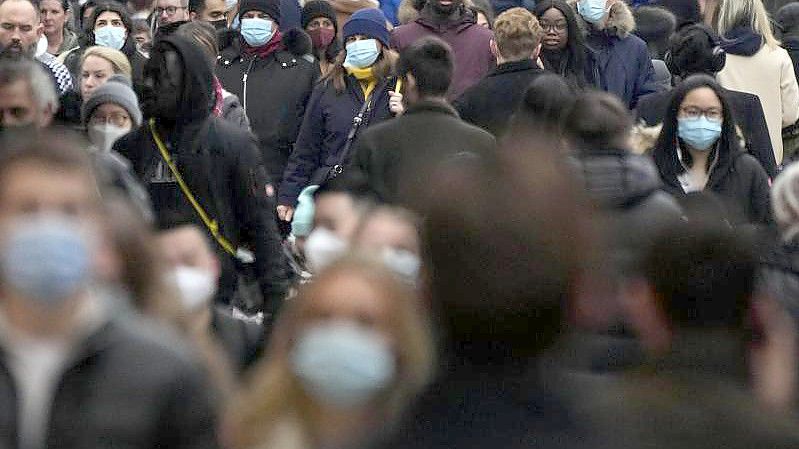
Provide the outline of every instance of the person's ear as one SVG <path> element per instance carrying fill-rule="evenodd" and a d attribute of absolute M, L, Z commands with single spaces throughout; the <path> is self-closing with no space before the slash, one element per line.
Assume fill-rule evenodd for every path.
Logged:
<path fill-rule="evenodd" d="M 536 47 L 531 58 L 534 61 L 536 61 L 539 57 L 541 53 L 542 45 L 540 42 Z"/>
<path fill-rule="evenodd" d="M 494 38 L 493 37 L 490 41 L 490 50 L 492 54 L 495 58 L 499 58 L 500 56 L 499 50 L 498 47 Z"/>
<path fill-rule="evenodd" d="M 37 124 L 39 128 L 43 128 L 48 127 L 52 123 L 54 115 L 55 115 L 56 109 L 53 104 L 48 104 L 40 114 L 37 120 Z"/>
<path fill-rule="evenodd" d="M 36 27 L 36 32 L 37 38 L 41 38 L 43 34 L 43 24 L 40 22 Z"/>
<path fill-rule="evenodd" d="M 191 11 L 190 10 L 189 15 L 191 21 L 196 21 L 197 19 L 197 13 L 193 11 Z"/>
<path fill-rule="evenodd" d="M 668 321 L 658 304 L 657 295 L 652 285 L 643 278 L 629 280 L 623 289 L 620 300 L 623 314 L 641 340 L 642 345 L 650 352 L 663 353 L 669 350 L 672 336 Z"/>

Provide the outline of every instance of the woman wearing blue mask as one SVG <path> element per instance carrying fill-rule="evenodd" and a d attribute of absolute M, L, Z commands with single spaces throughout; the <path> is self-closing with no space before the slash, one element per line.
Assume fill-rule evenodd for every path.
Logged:
<path fill-rule="evenodd" d="M 318 65 L 311 54 L 312 48 L 310 40 L 304 32 L 296 29 L 284 30 L 281 25 L 282 20 L 279 0 L 242 0 L 234 24 L 235 28 L 220 35 L 219 44 L 221 49 L 216 68 L 216 74 L 224 89 L 237 96 L 240 100 L 250 122 L 252 132 L 258 139 L 261 152 L 272 182 L 278 183 L 297 137 L 308 100 L 319 75 Z"/>
<path fill-rule="evenodd" d="M 284 449 L 369 447 L 394 425 L 409 403 L 429 381 L 433 366 L 433 349 L 430 328 L 418 297 L 391 272 L 369 260 L 343 259 L 322 272 L 311 284 L 307 284 L 282 312 L 270 338 L 269 357 L 251 373 L 252 383 L 245 388 L 240 400 L 232 405 L 228 432 L 231 448 L 277 448 Z"/>
<path fill-rule="evenodd" d="M 757 160 L 743 149 L 733 116 L 723 90 L 715 80 L 705 75 L 694 75 L 675 87 L 669 109 L 664 119 L 662 131 L 653 151 L 653 156 L 666 188 L 678 198 L 693 192 L 709 191 L 717 195 L 725 205 L 729 216 L 737 223 L 761 224 L 770 222 L 769 201 L 769 182 L 766 173 Z"/>
<path fill-rule="evenodd" d="M 343 27 L 345 49 L 338 56 L 334 66 L 315 89 L 310 101 L 297 143 L 284 173 L 278 196 L 278 215 L 282 220 L 291 221 L 299 193 L 308 185 L 320 184 L 330 177 L 331 170 L 338 165 L 345 167 L 349 160 L 349 153 L 358 137 L 366 128 L 393 116 L 389 104 L 392 97 L 398 102 L 398 96 L 393 96 L 397 81 L 392 75 L 398 56 L 389 46 L 389 33 L 385 17 L 379 9 L 365 9 L 355 12 Z"/>
<path fill-rule="evenodd" d="M 81 62 L 84 51 L 88 48 L 94 46 L 101 46 L 120 51 L 126 56 L 130 63 L 132 70 L 132 79 L 134 86 L 139 87 L 143 79 L 143 71 L 146 59 L 137 49 L 135 40 L 132 31 L 132 22 L 126 9 L 116 2 L 98 4 L 86 25 L 85 35 L 79 47 L 61 55 L 60 58 L 70 71 L 75 79 L 81 79 Z"/>

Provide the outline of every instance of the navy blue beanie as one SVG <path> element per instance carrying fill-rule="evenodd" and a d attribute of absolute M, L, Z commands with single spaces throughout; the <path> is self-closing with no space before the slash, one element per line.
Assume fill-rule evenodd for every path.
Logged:
<path fill-rule="evenodd" d="M 345 42 L 350 37 L 358 34 L 379 40 L 385 47 L 389 47 L 389 32 L 386 18 L 381 9 L 371 8 L 356 11 L 344 25 L 343 30 L 343 38 Z"/>

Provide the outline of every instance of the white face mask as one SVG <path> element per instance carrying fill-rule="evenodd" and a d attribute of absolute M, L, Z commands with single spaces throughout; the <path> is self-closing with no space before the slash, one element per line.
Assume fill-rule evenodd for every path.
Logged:
<path fill-rule="evenodd" d="M 348 248 L 348 243 L 326 228 L 318 227 L 311 232 L 305 245 L 305 253 L 309 267 L 314 274 L 317 274 L 345 254 Z"/>
<path fill-rule="evenodd" d="M 382 250 L 381 255 L 382 261 L 387 267 L 405 280 L 414 284 L 417 282 L 421 265 L 421 261 L 418 256 L 406 250 L 391 247 L 387 247 Z"/>
<path fill-rule="evenodd" d="M 104 152 L 110 151 L 114 143 L 121 137 L 130 132 L 130 130 L 118 127 L 110 123 L 108 123 L 101 125 L 92 125 L 88 131 L 88 137 L 90 141 L 99 151 Z"/>
<path fill-rule="evenodd" d="M 210 273 L 205 270 L 186 266 L 178 266 L 174 271 L 174 278 L 179 291 L 184 308 L 189 311 L 194 311 L 208 305 L 216 293 L 217 287 L 217 283 L 215 277 Z"/>

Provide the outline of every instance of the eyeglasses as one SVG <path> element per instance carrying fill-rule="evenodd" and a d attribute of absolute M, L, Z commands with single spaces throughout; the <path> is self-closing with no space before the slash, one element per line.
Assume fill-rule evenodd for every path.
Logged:
<path fill-rule="evenodd" d="M 544 22 L 540 22 L 541 27 L 544 31 L 548 31 L 553 30 L 558 32 L 562 32 L 566 30 L 568 26 L 566 22 L 558 22 L 552 23 Z"/>
<path fill-rule="evenodd" d="M 178 10 L 188 9 L 188 6 L 169 6 L 165 8 L 161 7 L 156 7 L 154 11 L 156 16 L 160 16 L 165 13 L 169 16 L 174 16 Z"/>
<path fill-rule="evenodd" d="M 723 119 L 723 113 L 721 109 L 712 107 L 713 108 L 703 109 L 696 107 L 685 107 L 680 109 L 680 114 L 679 114 L 681 118 L 687 118 L 696 119 L 705 116 L 709 120 L 718 122 Z"/>
<path fill-rule="evenodd" d="M 120 113 L 113 113 L 107 116 L 99 115 L 93 115 L 90 119 L 90 124 L 95 125 L 103 125 L 109 123 L 119 127 L 123 127 L 127 125 L 130 121 L 130 117 L 126 114 Z"/>

